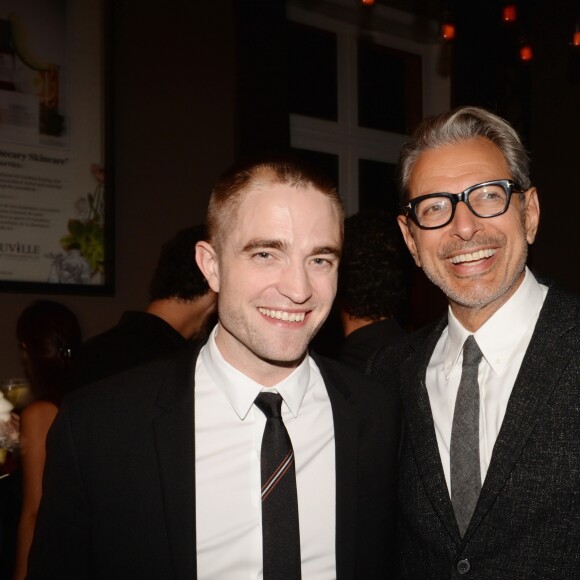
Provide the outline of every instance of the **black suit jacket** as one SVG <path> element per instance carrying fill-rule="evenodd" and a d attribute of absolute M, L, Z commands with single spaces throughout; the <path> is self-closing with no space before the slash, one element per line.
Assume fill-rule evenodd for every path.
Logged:
<path fill-rule="evenodd" d="M 402 348 L 398 379 L 406 424 L 400 474 L 400 577 L 416 580 L 452 578 L 530 580 L 580 579 L 580 299 L 576 296 L 550 288 L 516 380 L 474 515 L 464 538 L 460 537 L 442 468 L 425 381 L 426 368 L 439 338 L 447 323 L 446 317 L 433 327 L 419 332 Z M 392 358 L 385 356 L 374 361 L 372 372 L 384 377 L 392 370 Z"/>
<path fill-rule="evenodd" d="M 193 375 L 198 346 L 84 388 L 65 399 L 49 436 L 43 498 L 29 563 L 29 579 L 81 580 L 95 578 L 106 580 L 196 579 L 194 418 Z M 390 577 L 395 516 L 397 446 L 399 431 L 399 399 L 386 396 L 382 389 L 362 375 L 330 360 L 317 359 L 330 397 L 335 425 L 336 469 L 336 551 L 338 579 Z"/>
<path fill-rule="evenodd" d="M 377 352 L 394 343 L 398 343 L 404 338 L 405 334 L 403 329 L 395 319 L 391 318 L 370 323 L 355 330 L 345 337 L 341 345 L 337 359 L 352 368 L 365 372 L 369 361 Z"/>

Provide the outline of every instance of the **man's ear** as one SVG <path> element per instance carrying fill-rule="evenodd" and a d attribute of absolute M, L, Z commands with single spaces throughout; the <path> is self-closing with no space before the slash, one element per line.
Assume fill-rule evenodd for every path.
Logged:
<path fill-rule="evenodd" d="M 534 186 L 525 192 L 525 197 L 524 220 L 525 218 L 524 226 L 528 243 L 531 245 L 534 241 L 538 230 L 540 213 L 539 201 L 536 188 Z"/>
<path fill-rule="evenodd" d="M 219 263 L 217 254 L 210 243 L 203 241 L 199 241 L 195 247 L 195 258 L 198 266 L 208 282 L 209 287 L 215 292 L 219 292 L 219 284 L 220 280 L 219 271 Z"/>
<path fill-rule="evenodd" d="M 399 215 L 397 218 L 398 224 L 400 228 L 405 242 L 417 266 L 421 268 L 421 264 L 416 245 L 414 237 L 410 227 L 409 221 L 407 217 L 403 215 Z"/>

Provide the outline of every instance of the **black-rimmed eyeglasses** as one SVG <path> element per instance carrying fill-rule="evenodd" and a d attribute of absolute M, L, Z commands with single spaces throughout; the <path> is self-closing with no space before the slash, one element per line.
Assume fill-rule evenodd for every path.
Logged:
<path fill-rule="evenodd" d="M 472 186 L 460 193 L 455 194 L 449 193 L 433 193 L 417 197 L 402 206 L 402 212 L 413 219 L 418 226 L 424 229 L 434 229 L 444 227 L 453 220 L 457 203 L 461 201 L 465 203 L 473 214 L 481 218 L 489 218 L 499 216 L 507 211 L 513 193 L 523 193 L 522 188 L 511 180 L 503 179 L 484 182 Z"/>

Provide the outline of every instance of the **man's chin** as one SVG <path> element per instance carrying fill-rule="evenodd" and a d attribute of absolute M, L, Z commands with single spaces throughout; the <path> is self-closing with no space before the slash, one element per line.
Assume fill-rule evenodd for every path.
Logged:
<path fill-rule="evenodd" d="M 287 368 L 289 369 L 298 367 L 304 359 L 307 353 L 307 349 L 305 349 L 303 353 L 297 357 L 293 356 L 287 357 L 282 355 L 278 356 L 260 356 L 259 358 L 270 365 L 275 366 L 281 368 Z"/>

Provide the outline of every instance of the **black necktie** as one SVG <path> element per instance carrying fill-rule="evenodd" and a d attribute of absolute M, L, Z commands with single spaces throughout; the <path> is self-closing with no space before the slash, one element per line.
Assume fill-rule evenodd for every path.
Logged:
<path fill-rule="evenodd" d="M 276 393 L 261 392 L 255 400 L 256 406 L 263 412 L 267 419 L 262 441 L 261 453 L 263 564 L 263 580 L 301 580 L 300 540 L 294 455 L 290 438 L 281 417 L 282 396 Z"/>
<path fill-rule="evenodd" d="M 451 498 L 461 535 L 463 536 L 471 520 L 479 495 L 481 487 L 480 455 L 479 444 L 479 402 L 478 367 L 482 357 L 482 353 L 474 337 L 470 335 L 466 340 L 463 347 L 463 362 L 462 373 L 454 410 L 450 448 L 450 464 Z"/>

